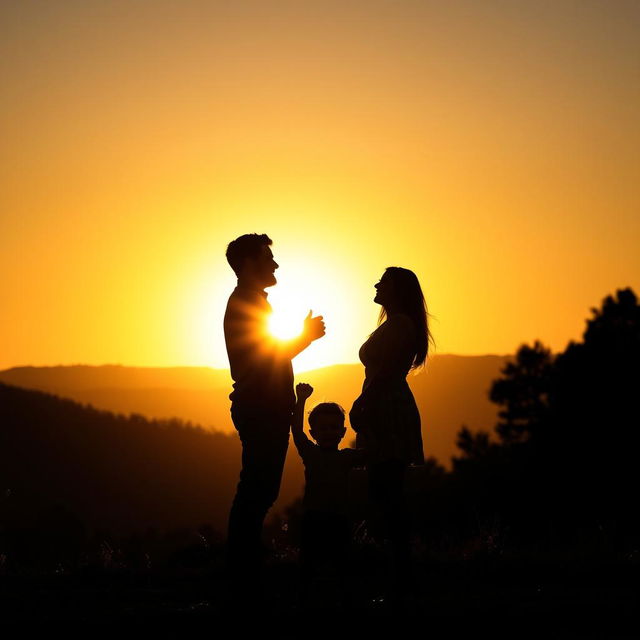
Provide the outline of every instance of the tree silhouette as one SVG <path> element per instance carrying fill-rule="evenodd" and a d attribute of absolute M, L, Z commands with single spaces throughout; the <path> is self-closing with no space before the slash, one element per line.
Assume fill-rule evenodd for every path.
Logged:
<path fill-rule="evenodd" d="M 504 444 L 510 444 L 524 442 L 538 433 L 548 418 L 550 377 L 553 360 L 551 351 L 536 340 L 533 346 L 524 345 L 520 347 L 513 362 L 508 362 L 502 370 L 502 377 L 494 382 L 490 391 L 490 399 L 502 407 L 498 414 L 500 419 L 495 429 Z"/>
<path fill-rule="evenodd" d="M 491 446 L 488 432 L 480 431 L 473 433 L 467 426 L 463 426 L 457 435 L 456 445 L 462 452 L 465 459 L 477 459 L 487 455 Z"/>
<path fill-rule="evenodd" d="M 605 298 L 600 309 L 593 309 L 581 343 L 572 343 L 558 356 L 554 371 L 550 397 L 552 426 L 557 434 L 556 449 L 571 460 L 571 471 L 564 474 L 567 486 L 580 489 L 575 500 L 577 508 L 584 513 L 591 513 L 593 520 L 630 533 L 638 529 L 638 517 L 630 506 L 634 501 L 638 486 L 638 452 L 640 447 L 637 400 L 640 389 L 640 309 L 636 295 L 627 287 Z"/>
<path fill-rule="evenodd" d="M 571 342 L 563 352 L 554 357 L 540 342 L 520 347 L 514 360 L 506 365 L 490 390 L 490 399 L 500 406 L 499 419 L 494 429 L 499 441 L 491 443 L 487 432 L 472 433 L 465 426 L 459 431 L 457 445 L 463 456 L 454 459 L 454 469 L 467 494 L 474 496 L 474 507 L 505 515 L 523 529 L 540 530 L 540 522 L 552 523 L 554 531 L 610 531 L 612 541 L 628 545 L 640 533 L 639 516 L 633 507 L 640 479 L 638 460 L 640 441 L 637 425 L 637 398 L 640 391 L 640 307 L 633 291 L 627 287 L 605 298 L 600 308 L 593 308 L 581 342 Z"/>

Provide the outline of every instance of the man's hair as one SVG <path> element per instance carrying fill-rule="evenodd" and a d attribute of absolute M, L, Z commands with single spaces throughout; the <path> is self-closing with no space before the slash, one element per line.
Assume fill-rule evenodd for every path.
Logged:
<path fill-rule="evenodd" d="M 317 405 L 314 408 L 309 414 L 308 418 L 310 427 L 313 427 L 317 417 L 320 415 L 332 415 L 340 417 L 343 422 L 345 418 L 345 411 L 339 404 L 331 402 L 325 402 Z"/>
<path fill-rule="evenodd" d="M 272 240 L 265 234 L 259 234 L 254 233 L 243 235 L 230 242 L 226 251 L 226 257 L 229 264 L 238 277 L 242 270 L 247 259 L 259 257 L 262 246 L 271 246 Z"/>

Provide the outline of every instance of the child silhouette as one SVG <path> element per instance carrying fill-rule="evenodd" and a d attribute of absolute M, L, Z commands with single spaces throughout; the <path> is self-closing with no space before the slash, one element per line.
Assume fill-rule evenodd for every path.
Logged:
<path fill-rule="evenodd" d="M 296 387 L 297 400 L 293 414 L 292 432 L 295 445 L 303 461 L 305 469 L 305 491 L 303 501 L 303 513 L 301 529 L 301 564 L 304 595 L 317 582 L 340 583 L 335 585 L 339 587 L 343 581 L 351 536 L 351 528 L 348 516 L 348 480 L 351 469 L 364 463 L 361 451 L 349 448 L 339 449 L 339 445 L 346 432 L 344 411 L 338 404 L 327 402 L 317 405 L 309 414 L 310 435 L 315 441 L 315 445 L 305 434 L 303 428 L 305 403 L 314 391 L 309 384 L 299 383 Z"/>

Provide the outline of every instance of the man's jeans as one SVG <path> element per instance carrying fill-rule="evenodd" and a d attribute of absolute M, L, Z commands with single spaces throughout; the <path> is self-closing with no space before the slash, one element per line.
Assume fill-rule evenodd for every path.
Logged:
<path fill-rule="evenodd" d="M 228 534 L 228 557 L 230 569 L 241 574 L 257 574 L 260 565 L 261 537 L 263 522 L 268 511 L 278 496 L 289 441 L 290 415 L 279 416 L 259 415 L 232 407 L 232 419 L 242 441 L 242 467 L 235 497 L 230 512 Z"/>

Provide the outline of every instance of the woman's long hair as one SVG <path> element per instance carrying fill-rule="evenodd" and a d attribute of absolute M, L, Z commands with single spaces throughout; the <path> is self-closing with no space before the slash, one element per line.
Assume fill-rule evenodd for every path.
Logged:
<path fill-rule="evenodd" d="M 411 369 L 415 369 L 424 365 L 426 361 L 430 343 L 434 343 L 428 324 L 428 310 L 420 284 L 416 275 L 410 270 L 399 267 L 388 267 L 384 272 L 392 280 L 394 296 L 398 310 L 411 318 L 416 326 L 417 334 L 417 340 L 416 351 Z M 382 323 L 387 317 L 387 311 L 383 306 L 380 312 L 378 324 Z"/>

